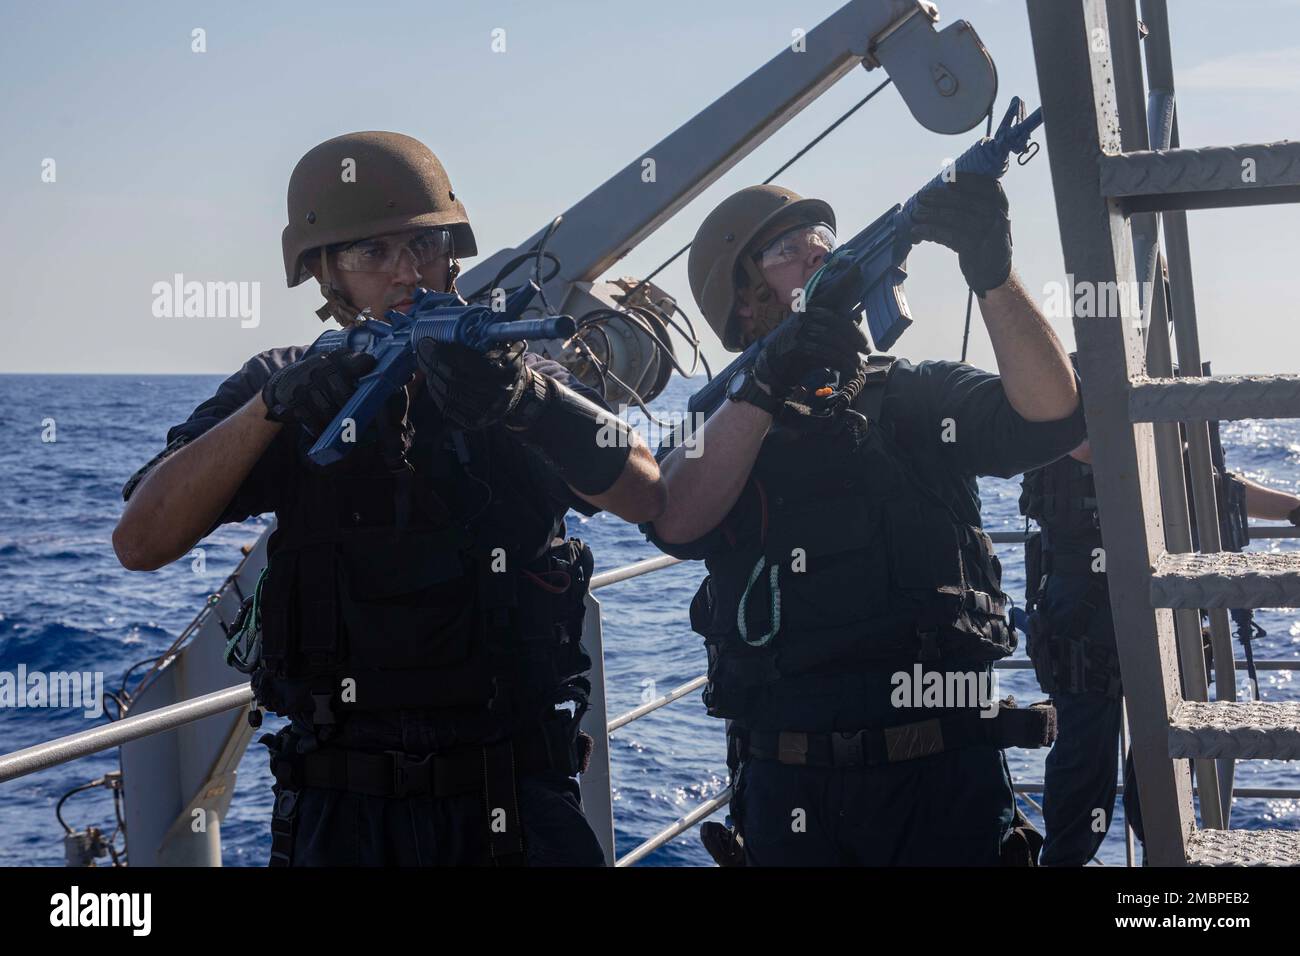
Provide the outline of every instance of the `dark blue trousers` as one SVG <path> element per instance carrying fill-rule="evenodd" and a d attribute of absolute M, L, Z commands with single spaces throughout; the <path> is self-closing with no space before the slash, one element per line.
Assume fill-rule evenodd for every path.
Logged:
<path fill-rule="evenodd" d="M 1043 806 L 1046 835 L 1040 863 L 1046 866 L 1083 866 L 1096 854 L 1110 826 L 1114 811 L 1117 786 L 1118 750 L 1122 715 L 1121 700 L 1093 692 L 1071 693 L 1058 690 L 1053 696 L 1057 712 L 1058 737 L 1046 760 Z M 1049 576 L 1039 608 L 1057 628 L 1064 627 L 1091 588 L 1090 576 L 1055 574 Z M 1109 602 L 1103 599 L 1088 624 L 1087 639 L 1114 647 L 1115 635 Z M 1125 797 L 1126 813 L 1135 818 L 1137 795 L 1135 777 Z"/>
<path fill-rule="evenodd" d="M 790 765 L 767 759 L 751 759 L 741 765 L 730 810 L 743 836 L 747 866 L 998 866 L 1002 841 L 1010 827 L 1015 808 L 1010 778 L 1001 751 L 990 747 L 972 747 L 913 760 L 866 768 L 828 768 Z"/>
<path fill-rule="evenodd" d="M 292 866 L 461 866 L 490 864 L 488 809 L 482 791 L 437 797 L 427 794 L 399 797 L 381 797 L 334 789 L 304 788 L 299 791 L 293 816 Z M 582 811 L 578 781 L 556 770 L 521 775 L 516 782 L 516 796 L 527 864 L 538 866 L 604 866 L 604 854 Z M 473 744 L 472 738 L 439 720 L 414 711 L 355 714 L 346 721 L 331 744 L 369 752 L 398 751 L 417 756 Z M 300 734 L 311 735 L 310 724 L 294 723 Z"/>
<path fill-rule="evenodd" d="M 398 798 L 377 797 L 337 790 L 309 789 L 301 790 L 295 827 L 292 864 L 296 866 L 468 866 L 489 864 L 488 821 L 483 795 L 474 793 L 436 798 L 427 795 Z M 533 866 L 604 866 L 604 854 L 583 814 L 576 780 L 555 774 L 525 777 L 518 780 L 518 802 L 527 864 Z"/>
<path fill-rule="evenodd" d="M 1117 785 L 1118 746 L 1121 718 L 1121 700 L 1094 693 L 1076 694 L 1059 692 L 1053 696 L 1057 712 L 1058 737 L 1046 760 L 1043 805 L 1045 840 L 1040 859 L 1043 866 L 1083 866 L 1094 856 L 1104 839 L 1113 815 Z"/>

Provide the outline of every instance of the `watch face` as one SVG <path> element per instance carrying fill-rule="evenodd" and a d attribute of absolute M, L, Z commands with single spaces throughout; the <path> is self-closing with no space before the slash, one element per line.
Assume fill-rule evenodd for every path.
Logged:
<path fill-rule="evenodd" d="M 727 397 L 733 399 L 740 395 L 748 382 L 749 376 L 749 369 L 743 369 L 733 374 L 729 381 L 726 390 Z"/>

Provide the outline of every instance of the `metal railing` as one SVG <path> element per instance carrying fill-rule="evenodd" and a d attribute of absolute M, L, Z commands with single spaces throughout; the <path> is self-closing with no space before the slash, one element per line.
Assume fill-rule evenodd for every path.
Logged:
<path fill-rule="evenodd" d="M 667 843 L 675 837 L 701 823 L 718 810 L 729 803 L 732 793 L 732 789 L 729 785 L 717 796 L 705 802 L 616 861 L 615 867 L 619 868 L 631 866 L 659 847 Z"/>
<path fill-rule="evenodd" d="M 1300 538 L 1300 528 L 1288 525 L 1279 526 L 1252 526 L 1248 528 L 1250 541 L 1280 538 Z M 987 533 L 990 539 L 996 544 L 1024 543 L 1029 534 L 1025 531 L 996 531 Z"/>
<path fill-rule="evenodd" d="M 83 731 L 17 751 L 0 757 L 0 783 L 91 755 L 146 736 L 174 729 L 184 724 L 248 705 L 253 699 L 251 687 L 240 685 L 135 715 L 128 716 L 107 725 Z"/>
<path fill-rule="evenodd" d="M 590 585 L 592 591 L 680 563 L 684 560 L 671 556 L 663 555 L 594 575 Z"/>
<path fill-rule="evenodd" d="M 702 688 L 707 682 L 707 675 L 702 675 L 660 697 L 648 702 L 609 721 L 607 727 L 607 732 L 611 734 L 625 725 L 667 705 L 693 691 Z"/>

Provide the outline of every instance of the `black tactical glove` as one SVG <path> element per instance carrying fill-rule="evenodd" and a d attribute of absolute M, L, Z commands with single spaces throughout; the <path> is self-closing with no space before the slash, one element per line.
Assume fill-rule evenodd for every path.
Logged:
<path fill-rule="evenodd" d="M 735 829 L 718 822 L 706 821 L 700 827 L 700 836 L 704 847 L 719 867 L 746 867 L 743 845 L 743 839 Z"/>
<path fill-rule="evenodd" d="M 1297 506 L 1296 508 L 1289 512 L 1287 517 L 1289 522 L 1294 526 L 1300 527 L 1300 506 Z"/>
<path fill-rule="evenodd" d="M 266 418 L 271 421 L 301 425 L 314 436 L 318 436 L 329 424 L 355 391 L 358 380 L 374 368 L 376 360 L 373 356 L 339 348 L 331 351 L 300 359 L 276 371 L 264 385 L 261 395 L 268 410 Z"/>
<path fill-rule="evenodd" d="M 851 318 L 833 310 L 813 306 L 802 312 L 792 313 L 769 335 L 757 359 L 754 370 L 755 378 L 770 389 L 774 397 L 785 398 L 813 369 L 828 368 L 852 376 L 860 366 L 859 353 L 870 353 L 867 337 Z"/>
<path fill-rule="evenodd" d="M 466 430 L 482 429 L 500 421 L 516 407 L 530 385 L 533 374 L 524 363 L 522 343 L 484 353 L 456 344 L 437 343 L 425 338 L 417 344 L 417 365 L 425 375 L 428 390 L 447 421 L 456 428 Z"/>
<path fill-rule="evenodd" d="M 957 252 L 962 273 L 969 287 L 980 296 L 1006 282 L 1011 272 L 1012 243 L 1007 199 L 998 179 L 973 173 L 960 173 L 940 189 L 925 191 L 918 197 L 913 219 L 912 241 L 935 241 Z"/>

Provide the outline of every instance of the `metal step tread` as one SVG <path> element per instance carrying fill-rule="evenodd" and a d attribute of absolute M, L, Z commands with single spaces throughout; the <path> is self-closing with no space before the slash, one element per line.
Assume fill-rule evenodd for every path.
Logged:
<path fill-rule="evenodd" d="M 1137 422 L 1216 421 L 1255 418 L 1300 418 L 1300 375 L 1294 374 L 1269 375 L 1216 376 L 1176 378 L 1138 378 L 1133 381 L 1129 399 L 1130 421 Z"/>
<path fill-rule="evenodd" d="M 1104 155 L 1099 160 L 1100 194 L 1111 197 L 1183 192 L 1256 189 L 1300 184 L 1300 142 L 1284 140 L 1273 143 L 1141 151 Z"/>
<path fill-rule="evenodd" d="M 1245 608 L 1300 607 L 1300 553 L 1218 553 L 1206 554 L 1193 552 L 1177 554 L 1164 553 L 1158 559 L 1151 578 L 1150 590 L 1152 606 L 1160 608 Z"/>
<path fill-rule="evenodd" d="M 1300 759 L 1300 702 L 1211 701 L 1182 701 L 1176 707 L 1169 726 L 1169 754 L 1176 758 L 1295 759 Z"/>
<path fill-rule="evenodd" d="M 1300 866 L 1300 831 L 1276 830 L 1201 829 L 1195 831 L 1189 836 L 1186 847 L 1186 856 L 1189 866 Z"/>

